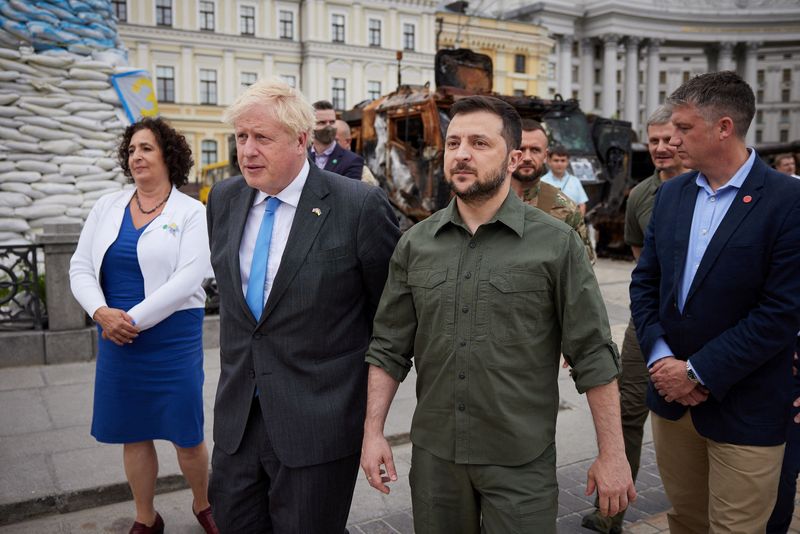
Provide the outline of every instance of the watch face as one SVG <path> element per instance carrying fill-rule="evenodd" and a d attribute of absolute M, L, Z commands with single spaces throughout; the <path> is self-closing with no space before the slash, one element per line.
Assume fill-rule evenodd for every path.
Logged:
<path fill-rule="evenodd" d="M 693 382 L 698 382 L 698 378 L 694 372 L 691 368 L 687 367 L 687 375 L 689 380 Z"/>

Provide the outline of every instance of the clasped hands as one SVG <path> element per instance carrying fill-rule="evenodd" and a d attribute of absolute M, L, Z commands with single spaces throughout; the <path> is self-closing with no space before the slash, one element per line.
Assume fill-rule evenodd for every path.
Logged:
<path fill-rule="evenodd" d="M 96 310 L 92 318 L 96 322 L 101 326 L 103 339 L 109 340 L 120 346 L 131 343 L 138 335 L 139 329 L 134 323 L 134 319 L 122 310 L 104 306 Z"/>
<path fill-rule="evenodd" d="M 668 402 L 677 402 L 686 406 L 695 406 L 707 400 L 709 392 L 706 388 L 689 380 L 685 361 L 679 360 L 672 356 L 659 359 L 649 370 L 651 379 L 657 391 Z"/>

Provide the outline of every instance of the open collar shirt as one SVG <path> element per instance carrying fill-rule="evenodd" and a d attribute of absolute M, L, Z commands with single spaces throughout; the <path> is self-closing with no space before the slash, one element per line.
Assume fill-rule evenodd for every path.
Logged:
<path fill-rule="evenodd" d="M 505 465 L 522 465 L 538 457 L 554 440 L 558 404 L 559 355 L 563 352 L 572 367 L 573 378 L 580 392 L 612 381 L 619 372 L 617 350 L 611 339 L 606 311 L 595 276 L 579 238 L 568 226 L 537 209 L 523 203 L 512 190 L 494 217 L 471 235 L 460 216 L 454 199 L 449 206 L 414 226 L 402 236 L 390 263 L 389 277 L 375 318 L 373 339 L 366 356 L 369 364 L 380 366 L 398 381 L 404 379 L 414 360 L 417 367 L 417 406 L 412 420 L 411 438 L 414 444 L 443 459 L 459 463 Z"/>

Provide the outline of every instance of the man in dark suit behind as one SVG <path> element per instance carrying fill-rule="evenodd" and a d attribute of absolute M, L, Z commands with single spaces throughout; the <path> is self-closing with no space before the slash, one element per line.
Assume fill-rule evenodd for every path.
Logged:
<path fill-rule="evenodd" d="M 631 282 L 631 309 L 642 351 L 650 369 L 648 396 L 657 459 L 664 486 L 673 507 L 667 517 L 673 534 L 705 532 L 764 532 L 776 495 L 792 395 L 792 358 L 800 316 L 800 183 L 767 167 L 745 143 L 745 135 L 756 110 L 752 89 L 733 72 L 707 73 L 687 81 L 669 97 L 675 130 L 669 143 L 676 147 L 685 167 L 696 170 L 664 183 L 658 192 L 642 252 Z"/>
<path fill-rule="evenodd" d="M 214 443 L 210 494 L 216 520 L 222 533 L 344 533 L 358 468 L 365 410 L 367 372 L 364 356 L 370 338 L 373 318 L 387 274 L 388 262 L 400 233 L 385 194 L 379 189 L 316 168 L 307 161 L 307 141 L 314 123 L 313 109 L 298 92 L 279 80 L 265 80 L 252 85 L 225 113 L 235 130 L 241 176 L 218 183 L 210 193 L 207 211 L 212 260 L 220 294 L 220 347 L 221 371 L 214 410 Z"/>
<path fill-rule="evenodd" d="M 318 168 L 357 180 L 361 180 L 364 161 L 362 157 L 340 146 L 336 141 L 336 113 L 330 101 L 321 100 L 313 104 L 315 115 L 315 124 L 313 132 L 313 142 L 309 150 L 309 156 L 312 162 L 315 162 Z"/>

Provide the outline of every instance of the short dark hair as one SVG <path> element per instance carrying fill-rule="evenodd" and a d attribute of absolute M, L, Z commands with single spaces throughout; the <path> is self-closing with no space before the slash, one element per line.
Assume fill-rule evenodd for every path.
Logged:
<path fill-rule="evenodd" d="M 180 187 L 188 183 L 188 174 L 194 164 L 191 150 L 184 136 L 171 127 L 166 121 L 159 117 L 144 117 L 139 121 L 128 126 L 123 133 L 118 149 L 118 161 L 125 175 L 133 181 L 128 161 L 129 156 L 128 149 L 133 135 L 140 130 L 147 129 L 152 132 L 158 145 L 161 150 L 164 161 L 168 170 L 170 182 L 176 187 Z"/>
<path fill-rule="evenodd" d="M 744 139 L 755 114 L 755 97 L 752 89 L 742 78 L 732 71 L 721 71 L 698 75 L 685 82 L 668 97 L 667 104 L 671 107 L 690 105 L 696 106 L 709 123 L 726 116 L 732 119 L 737 137 Z"/>
<path fill-rule="evenodd" d="M 569 157 L 569 153 L 563 145 L 557 144 L 548 150 L 548 156 L 554 156 Z"/>
<path fill-rule="evenodd" d="M 324 100 L 320 100 L 313 103 L 312 106 L 315 110 L 333 110 L 335 109 L 333 105 L 330 101 Z"/>
<path fill-rule="evenodd" d="M 496 115 L 502 119 L 502 127 L 501 134 L 505 141 L 509 151 L 519 149 L 521 142 L 521 117 L 514 107 L 504 101 L 494 97 L 481 95 L 476 95 L 457 100 L 452 106 L 450 110 L 450 115 L 451 119 L 460 114 L 464 114 L 482 111 L 486 111 Z"/>
<path fill-rule="evenodd" d="M 542 124 L 538 121 L 533 119 L 527 118 L 521 119 L 521 125 L 522 131 L 528 132 L 541 131 L 547 138 L 547 133 L 544 128 Z"/>

